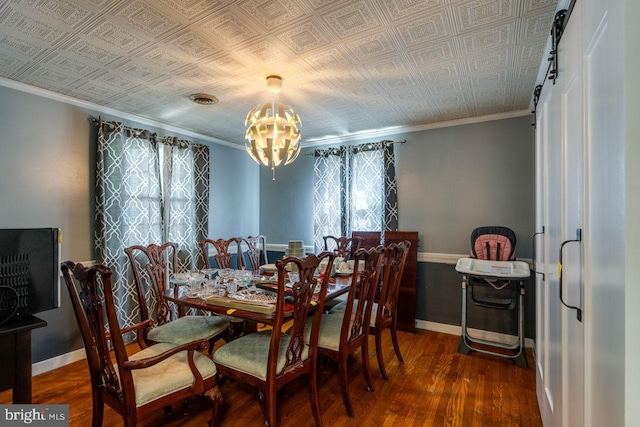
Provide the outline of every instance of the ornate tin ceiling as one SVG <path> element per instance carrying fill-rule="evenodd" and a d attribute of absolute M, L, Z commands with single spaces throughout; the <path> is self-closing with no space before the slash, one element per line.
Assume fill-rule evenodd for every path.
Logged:
<path fill-rule="evenodd" d="M 16 81 L 237 144 L 244 143 L 244 120 L 249 109 L 269 99 L 265 77 L 276 73 L 284 78 L 284 87 L 277 99 L 292 106 L 301 117 L 303 141 L 390 127 L 412 127 L 438 122 L 527 109 L 558 0 L 272 0 L 12 0 L 0 2 L 0 77 Z M 197 105 L 188 99 L 194 93 L 210 93 L 220 101 L 214 105 Z"/>

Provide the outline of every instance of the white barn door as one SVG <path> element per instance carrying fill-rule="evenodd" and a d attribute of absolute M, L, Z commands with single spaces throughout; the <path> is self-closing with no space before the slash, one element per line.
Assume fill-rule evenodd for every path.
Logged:
<path fill-rule="evenodd" d="M 536 270 L 542 274 L 536 275 L 537 301 L 536 364 L 538 400 L 544 426 L 624 426 L 624 256 L 624 193 L 625 189 L 624 166 L 624 56 L 622 47 L 624 19 L 623 3 L 583 0 L 576 3 L 558 46 L 558 77 L 555 84 L 547 80 L 542 90 L 536 113 L 537 188 L 536 228 L 545 233 L 536 239 Z M 562 270 L 558 265 L 562 256 Z"/>

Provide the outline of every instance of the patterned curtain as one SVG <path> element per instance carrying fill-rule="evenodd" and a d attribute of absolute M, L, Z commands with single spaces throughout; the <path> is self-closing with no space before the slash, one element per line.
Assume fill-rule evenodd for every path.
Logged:
<path fill-rule="evenodd" d="M 204 268 L 205 263 L 200 253 L 198 243 L 208 236 L 209 177 L 209 147 L 202 145 L 192 144 L 188 141 L 168 137 L 161 140 L 163 150 L 163 179 L 162 179 L 164 199 L 170 201 L 165 212 L 164 223 L 169 225 L 165 230 L 165 241 L 177 242 L 179 246 L 178 257 L 178 271 L 184 271 Z"/>
<path fill-rule="evenodd" d="M 174 138 L 160 138 L 144 130 L 128 128 L 120 123 L 100 121 L 98 139 L 96 193 L 96 243 L 98 260 L 112 269 L 117 313 L 122 327 L 129 326 L 139 320 L 138 305 L 133 276 L 123 248 L 137 244 L 146 245 L 153 243 L 161 244 L 167 241 L 179 243 L 179 271 L 189 270 L 205 264 L 199 260 L 198 244 L 208 233 L 209 147 Z M 148 295 L 152 310 L 154 302 L 152 295 Z"/>
<path fill-rule="evenodd" d="M 345 150 L 332 148 L 327 150 L 315 150 L 314 175 L 314 242 L 317 253 L 323 249 L 323 241 L 322 237 L 326 235 L 332 235 L 336 236 L 341 235 L 343 215 L 340 215 L 342 203 L 342 199 L 346 194 L 342 176 L 344 172 L 343 162 Z"/>
<path fill-rule="evenodd" d="M 145 243 L 161 243 L 163 235 L 159 159 L 156 145 L 147 131 L 128 127 L 116 122 L 101 122 L 99 124 L 96 175 L 96 244 L 98 261 L 111 268 L 117 314 L 123 327 L 133 324 L 139 319 L 138 305 L 133 276 L 124 249 L 131 245 Z"/>
<path fill-rule="evenodd" d="M 398 222 L 397 187 L 395 168 L 395 160 L 393 143 L 382 141 L 380 142 L 315 151 L 314 176 L 314 241 L 317 252 L 323 248 L 322 236 L 330 234 L 337 235 L 350 236 L 352 231 L 374 231 L 397 230 Z"/>
<path fill-rule="evenodd" d="M 384 155 L 384 170 L 383 179 L 385 207 L 384 210 L 384 230 L 393 231 L 398 231 L 398 197 L 397 193 L 398 189 L 395 167 L 395 156 L 393 143 L 387 143 L 383 149 Z"/>

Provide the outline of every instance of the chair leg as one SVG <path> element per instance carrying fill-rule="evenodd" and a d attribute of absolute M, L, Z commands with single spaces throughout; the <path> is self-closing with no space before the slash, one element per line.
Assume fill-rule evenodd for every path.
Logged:
<path fill-rule="evenodd" d="M 376 329 L 375 336 L 376 350 L 376 354 L 378 361 L 379 368 L 382 376 L 384 380 L 388 380 L 388 376 L 385 369 L 383 357 L 382 338 L 382 330 Z"/>
<path fill-rule="evenodd" d="M 213 409 L 212 410 L 212 417 L 209 422 L 209 427 L 216 427 L 219 414 L 223 404 L 223 395 L 217 384 L 210 389 L 204 392 L 204 396 L 212 402 Z"/>
<path fill-rule="evenodd" d="M 265 398 L 267 413 L 267 422 L 269 427 L 276 427 L 277 425 L 276 395 L 276 391 L 274 390 L 265 394 Z"/>
<path fill-rule="evenodd" d="M 347 359 L 347 355 L 340 354 L 338 357 L 338 367 L 341 386 L 344 404 L 347 412 L 350 417 L 355 417 L 355 413 L 352 406 L 349 395 L 348 388 L 348 380 Z"/>
<path fill-rule="evenodd" d="M 132 411 L 123 415 L 124 422 L 124 426 L 127 427 L 136 427 L 137 425 L 137 414 L 135 410 Z"/>
<path fill-rule="evenodd" d="M 392 341 L 395 353 L 399 361 L 399 363 L 403 364 L 404 362 L 401 354 L 398 340 L 397 335 L 397 330 L 395 322 L 392 325 L 390 329 Z"/>
<path fill-rule="evenodd" d="M 371 375 L 370 366 L 369 354 L 368 345 L 368 340 L 366 336 L 361 349 L 362 356 L 363 362 L 363 366 L 365 378 L 368 386 L 369 391 L 374 392 L 375 390 L 372 379 Z"/>
<path fill-rule="evenodd" d="M 258 399 L 260 408 L 262 413 L 265 420 L 266 422 L 268 419 L 267 405 L 266 403 L 265 394 L 262 390 L 258 390 Z"/>
<path fill-rule="evenodd" d="M 323 424 L 320 410 L 319 401 L 318 391 L 317 376 L 317 368 L 312 368 L 310 374 L 309 388 L 312 410 L 316 426 L 317 427 L 323 427 Z"/>
<path fill-rule="evenodd" d="M 92 423 L 92 427 L 102 427 L 103 422 L 104 404 L 102 397 L 99 392 L 93 390 L 93 400 Z"/>

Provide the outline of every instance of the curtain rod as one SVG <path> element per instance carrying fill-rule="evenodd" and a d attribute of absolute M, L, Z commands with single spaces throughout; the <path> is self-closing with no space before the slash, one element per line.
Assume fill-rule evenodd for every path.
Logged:
<path fill-rule="evenodd" d="M 394 140 L 384 140 L 372 143 L 362 143 L 365 144 L 370 144 L 383 143 L 388 145 L 393 144 L 403 144 L 407 142 L 406 139 L 401 139 L 403 140 L 392 141 Z M 313 155 L 316 153 L 312 152 L 308 152 L 310 153 L 305 153 L 305 156 Z"/>

